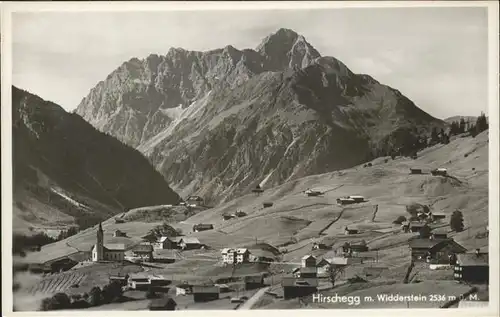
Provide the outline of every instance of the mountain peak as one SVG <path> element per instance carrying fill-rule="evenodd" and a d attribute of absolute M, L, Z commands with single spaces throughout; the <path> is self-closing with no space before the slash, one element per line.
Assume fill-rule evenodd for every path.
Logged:
<path fill-rule="evenodd" d="M 256 49 L 259 53 L 267 58 L 272 68 L 277 70 L 281 70 L 285 68 L 292 68 L 297 67 L 301 68 L 306 67 L 314 62 L 314 60 L 321 56 L 317 50 L 310 44 L 306 40 L 303 36 L 290 29 L 284 28 L 280 28 L 275 32 L 266 37 Z"/>

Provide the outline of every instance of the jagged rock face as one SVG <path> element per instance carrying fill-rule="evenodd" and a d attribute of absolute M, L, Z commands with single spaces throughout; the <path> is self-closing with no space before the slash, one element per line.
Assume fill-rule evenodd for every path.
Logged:
<path fill-rule="evenodd" d="M 403 142 L 404 138 L 394 137 L 393 133 L 425 132 L 430 126 L 443 124 L 421 110 L 396 90 L 381 84 L 369 76 L 355 74 L 334 57 L 323 57 L 300 35 L 290 30 L 281 29 L 263 40 L 256 50 L 238 50 L 230 46 L 207 52 L 193 52 L 172 48 L 166 56 L 150 56 L 142 61 L 132 59 L 110 75 L 107 80 L 98 84 L 78 107 L 77 112 L 98 128 L 111 134 L 145 154 L 178 192 L 184 195 L 196 192 L 215 202 L 229 199 L 247 192 L 262 181 L 268 186 L 280 184 L 288 179 L 350 167 L 366 160 L 377 147 L 386 147 L 393 143 Z"/>
<path fill-rule="evenodd" d="M 180 198 L 168 185 L 165 180 L 140 153 L 110 136 L 98 131 L 78 115 L 65 112 L 61 107 L 22 90 L 12 87 L 13 158 L 14 210 L 24 209 L 25 213 L 14 215 L 23 221 L 31 223 L 54 225 L 58 223 L 49 221 L 44 209 L 53 208 L 65 216 L 80 224 L 88 220 L 87 226 L 96 221 L 109 218 L 114 213 L 121 212 L 125 209 L 149 205 L 176 203 Z M 79 208 L 77 203 L 72 203 L 65 195 L 87 207 Z"/>

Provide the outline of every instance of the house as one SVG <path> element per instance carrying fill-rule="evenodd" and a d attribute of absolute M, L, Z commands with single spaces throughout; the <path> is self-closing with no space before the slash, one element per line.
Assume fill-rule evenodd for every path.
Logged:
<path fill-rule="evenodd" d="M 120 230 L 115 230 L 114 235 L 113 233 L 113 237 L 126 237 L 127 235 L 126 233 Z"/>
<path fill-rule="evenodd" d="M 182 237 L 179 242 L 179 247 L 183 250 L 189 250 L 202 248 L 202 245 L 198 239 L 194 237 Z"/>
<path fill-rule="evenodd" d="M 447 176 L 447 169 L 443 168 L 438 168 L 433 170 L 432 169 L 431 174 L 434 176 Z"/>
<path fill-rule="evenodd" d="M 184 201 L 190 206 L 203 206 L 204 204 L 204 200 L 202 197 L 198 196 L 190 196 Z"/>
<path fill-rule="evenodd" d="M 365 201 L 365 198 L 362 196 L 355 195 L 351 195 L 347 197 L 350 199 L 353 199 L 355 203 L 360 203 Z"/>
<path fill-rule="evenodd" d="M 448 230 L 446 229 L 435 229 L 431 231 L 431 234 L 430 239 L 447 239 L 448 237 Z"/>
<path fill-rule="evenodd" d="M 417 238 L 409 241 L 409 247 L 411 250 L 411 256 L 414 261 L 423 261 L 434 264 L 442 264 L 450 262 L 450 258 L 455 256 L 456 254 L 465 253 L 466 249 L 452 239 L 433 239 Z"/>
<path fill-rule="evenodd" d="M 183 237 L 171 237 L 163 236 L 153 245 L 154 249 L 176 249 L 180 246 L 178 244 L 182 238 Z"/>
<path fill-rule="evenodd" d="M 239 217 L 245 217 L 247 214 L 244 212 L 240 210 L 238 210 L 234 215 L 234 216 Z"/>
<path fill-rule="evenodd" d="M 318 288 L 318 282 L 317 278 L 305 278 L 287 277 L 283 277 L 281 283 L 283 288 L 284 294 L 284 300 L 288 299 L 308 296 L 317 292 Z"/>
<path fill-rule="evenodd" d="M 446 218 L 446 215 L 441 213 L 432 213 L 431 216 L 432 221 L 438 221 Z"/>
<path fill-rule="evenodd" d="M 344 232 L 345 235 L 358 234 L 359 232 L 359 230 L 355 229 L 349 229 L 346 225 Z"/>
<path fill-rule="evenodd" d="M 219 287 L 218 287 L 214 285 L 194 285 L 192 289 L 192 291 L 193 297 L 195 302 L 205 302 L 219 299 L 219 293 L 220 295 Z"/>
<path fill-rule="evenodd" d="M 248 262 L 249 260 L 249 255 L 250 253 L 248 249 L 244 248 L 240 248 L 236 250 L 236 261 L 237 263 L 241 263 Z"/>
<path fill-rule="evenodd" d="M 344 197 L 345 198 L 340 198 L 336 199 L 337 203 L 337 204 L 342 205 L 347 205 L 356 203 L 356 201 L 355 200 L 350 198 Z"/>
<path fill-rule="evenodd" d="M 357 242 L 346 242 L 342 247 L 343 252 L 344 254 L 355 255 L 361 252 L 365 252 L 369 250 L 369 249 L 364 240 Z"/>
<path fill-rule="evenodd" d="M 203 231 L 215 229 L 213 228 L 215 227 L 211 224 L 198 224 L 193 226 L 193 232 L 198 232 Z"/>
<path fill-rule="evenodd" d="M 316 190 L 311 190 L 309 189 L 305 191 L 305 194 L 310 197 L 313 197 L 323 195 L 323 192 Z"/>
<path fill-rule="evenodd" d="M 273 203 L 271 202 L 264 202 L 263 204 L 263 208 L 268 208 L 273 206 Z"/>
<path fill-rule="evenodd" d="M 96 236 L 97 236 L 97 244 L 93 245 L 90 251 L 91 253 L 91 258 L 93 262 L 106 261 L 124 261 L 125 244 L 104 244 L 104 235 L 102 227 L 102 223 L 99 224 Z"/>
<path fill-rule="evenodd" d="M 312 248 L 312 250 L 328 250 L 329 248 L 326 244 L 322 243 L 314 242 Z"/>
<path fill-rule="evenodd" d="M 148 243 L 142 243 L 133 247 L 131 251 L 133 252 L 134 257 L 138 257 L 144 260 L 151 262 L 154 260 L 153 257 L 153 245 L 152 245 Z"/>
<path fill-rule="evenodd" d="M 225 293 L 230 292 L 233 290 L 226 284 L 214 284 L 219 288 L 219 292 L 221 293 Z"/>
<path fill-rule="evenodd" d="M 151 300 L 151 301 L 148 306 L 149 310 L 152 311 L 176 310 L 177 303 L 170 296 L 166 296 L 161 298 Z"/>
<path fill-rule="evenodd" d="M 249 262 L 267 263 L 273 262 L 277 259 L 275 259 L 275 255 L 271 252 L 266 250 L 258 249 L 252 249 L 249 256 Z"/>
<path fill-rule="evenodd" d="M 295 277 L 304 278 L 316 278 L 318 273 L 318 268 L 316 267 L 300 267 L 295 269 L 291 272 L 293 273 Z"/>
<path fill-rule="evenodd" d="M 119 274 L 115 275 L 110 275 L 109 278 L 110 283 L 116 281 L 123 285 L 123 286 L 127 285 L 128 280 L 129 276 L 128 274 L 123 275 Z"/>
<path fill-rule="evenodd" d="M 415 232 L 417 233 L 425 227 L 429 227 L 428 226 L 425 222 L 421 222 L 413 221 L 409 223 L 408 228 L 409 232 Z"/>
<path fill-rule="evenodd" d="M 302 267 L 316 267 L 316 257 L 315 257 L 312 255 L 304 255 L 306 256 L 302 257 L 302 262 L 301 260 Z"/>
<path fill-rule="evenodd" d="M 134 273 L 129 275 L 128 282 L 127 284 L 130 289 L 137 290 L 147 290 L 149 289 L 151 285 L 150 280 L 148 275 L 144 273 Z"/>
<path fill-rule="evenodd" d="M 236 256 L 235 255 L 236 251 L 233 249 L 229 248 L 225 248 L 221 250 L 222 258 L 222 262 L 226 264 L 231 264 L 235 263 Z"/>
<path fill-rule="evenodd" d="M 263 274 L 258 274 L 260 275 L 253 275 L 245 276 L 244 279 L 245 286 L 245 290 L 250 290 L 258 288 L 261 288 L 264 284 L 264 278 Z"/>
<path fill-rule="evenodd" d="M 489 254 L 485 252 L 481 252 L 477 249 L 475 253 L 470 253 L 458 254 L 456 257 L 456 261 L 454 269 L 454 279 L 459 281 L 463 281 L 469 283 L 489 283 Z"/>
<path fill-rule="evenodd" d="M 260 194 L 261 193 L 264 191 L 261 187 L 262 186 L 258 185 L 251 191 L 254 193 Z"/>
<path fill-rule="evenodd" d="M 151 275 L 149 276 L 148 276 L 151 287 L 158 288 L 162 288 L 171 284 L 172 281 L 168 279 L 163 275 Z"/>
<path fill-rule="evenodd" d="M 418 168 L 410 168 L 410 174 L 422 174 L 422 169 Z"/>

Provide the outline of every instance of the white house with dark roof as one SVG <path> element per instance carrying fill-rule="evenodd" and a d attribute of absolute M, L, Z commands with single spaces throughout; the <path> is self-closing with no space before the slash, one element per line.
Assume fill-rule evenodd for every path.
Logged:
<path fill-rule="evenodd" d="M 233 264 L 235 261 L 235 250 L 231 248 L 225 248 L 221 250 L 222 258 L 223 263 L 228 264 Z"/>
<path fill-rule="evenodd" d="M 239 263 L 244 263 L 249 261 L 249 257 L 250 253 L 248 249 L 246 248 L 238 248 L 236 251 L 236 262 Z"/>

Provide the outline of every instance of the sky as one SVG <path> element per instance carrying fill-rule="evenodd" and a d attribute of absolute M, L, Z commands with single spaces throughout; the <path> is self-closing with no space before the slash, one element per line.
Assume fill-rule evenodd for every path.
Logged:
<path fill-rule="evenodd" d="M 208 50 L 231 45 L 239 49 L 254 48 L 268 35 L 282 27 L 292 29 L 301 35 L 324 56 L 335 56 L 354 72 L 368 74 L 380 82 L 399 90 L 421 108 L 437 118 L 444 118 L 456 115 L 477 115 L 488 108 L 488 40 L 486 8 L 362 8 L 306 10 L 279 10 L 124 12 L 17 12 L 12 15 L 13 61 L 13 84 L 60 105 L 69 111 L 74 109 L 95 85 L 125 61 L 133 57 L 144 58 L 151 54 L 166 54 L 170 47 L 181 47 L 188 50 Z"/>

